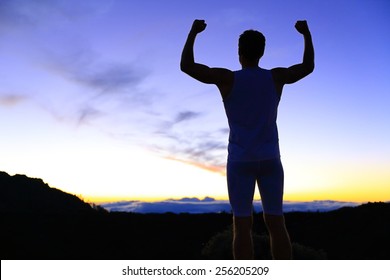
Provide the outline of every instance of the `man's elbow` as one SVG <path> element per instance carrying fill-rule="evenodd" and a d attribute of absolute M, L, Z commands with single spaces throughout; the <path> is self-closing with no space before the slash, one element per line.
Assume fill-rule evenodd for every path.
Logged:
<path fill-rule="evenodd" d="M 191 71 L 191 64 L 182 60 L 180 63 L 180 67 L 181 71 L 187 74 Z"/>
<path fill-rule="evenodd" d="M 311 74 L 314 70 L 315 66 L 314 61 L 311 63 L 309 63 L 305 65 L 305 68 L 307 75 Z"/>
<path fill-rule="evenodd" d="M 180 70 L 185 73 L 186 73 L 187 70 L 188 72 L 188 67 L 185 63 L 181 62 L 180 65 Z"/>

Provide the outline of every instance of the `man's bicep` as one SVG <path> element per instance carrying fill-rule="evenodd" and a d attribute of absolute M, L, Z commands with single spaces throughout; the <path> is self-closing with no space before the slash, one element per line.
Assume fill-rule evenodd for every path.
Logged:
<path fill-rule="evenodd" d="M 307 76 L 310 72 L 305 68 L 303 64 L 297 64 L 287 68 L 286 73 L 285 80 L 286 78 L 286 84 L 291 84 L 296 82 Z"/>
<path fill-rule="evenodd" d="M 190 76 L 195 79 L 202 82 L 205 82 L 210 74 L 210 68 L 207 66 L 202 64 L 196 63 L 195 63 L 191 65 L 191 67 L 182 68 L 182 72 L 183 71 Z"/>
<path fill-rule="evenodd" d="M 226 77 L 231 71 L 227 69 L 221 68 L 211 68 L 205 65 L 201 64 L 195 64 L 193 68 L 187 74 L 201 82 L 208 84 L 212 84 L 219 85 L 223 82 Z"/>
<path fill-rule="evenodd" d="M 287 68 L 277 68 L 273 69 L 273 73 L 274 79 L 276 83 L 282 85 L 287 84 L 291 84 L 296 82 L 303 78 L 309 74 L 306 70 L 302 64 L 297 64 Z"/>

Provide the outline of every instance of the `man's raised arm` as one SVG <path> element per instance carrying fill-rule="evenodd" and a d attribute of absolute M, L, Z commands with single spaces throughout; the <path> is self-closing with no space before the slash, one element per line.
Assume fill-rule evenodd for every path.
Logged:
<path fill-rule="evenodd" d="M 185 44 L 182 53 L 180 65 L 181 70 L 189 75 L 193 77 L 196 73 L 199 67 L 203 67 L 198 64 L 195 63 L 194 56 L 194 52 L 193 50 L 196 37 L 198 34 L 205 30 L 206 26 L 207 26 L 204 20 L 195 20 L 189 33 Z M 196 77 L 193 78 L 197 79 Z"/>
<path fill-rule="evenodd" d="M 201 64 L 195 62 L 193 49 L 196 37 L 198 34 L 205 30 L 206 26 L 207 26 L 204 20 L 195 20 L 189 33 L 185 44 L 182 53 L 180 66 L 181 70 L 193 78 L 201 82 L 209 84 L 215 84 L 219 89 L 223 97 L 227 95 L 230 90 L 233 78 L 233 74 L 230 70 L 222 68 L 211 68 L 205 65 Z"/>
<path fill-rule="evenodd" d="M 288 68 L 275 68 L 272 70 L 274 79 L 278 87 L 283 87 L 284 84 L 289 84 L 294 83 L 299 80 L 303 78 L 313 72 L 314 68 L 314 49 L 311 34 L 306 21 L 297 21 L 295 25 L 296 30 L 303 35 L 304 39 L 304 53 L 302 63 L 294 65 Z"/>
<path fill-rule="evenodd" d="M 314 69 L 314 48 L 313 46 L 311 34 L 306 21 L 297 21 L 295 27 L 299 33 L 300 33 L 304 36 L 304 40 L 305 44 L 303 60 L 302 65 L 305 71 L 306 71 L 306 75 L 310 74 Z"/>

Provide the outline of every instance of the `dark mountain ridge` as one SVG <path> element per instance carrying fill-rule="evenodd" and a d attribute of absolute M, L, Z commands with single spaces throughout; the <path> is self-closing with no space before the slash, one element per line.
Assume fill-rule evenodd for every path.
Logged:
<path fill-rule="evenodd" d="M 17 175 L 11 176 L 4 172 L 0 172 L 0 212 L 33 212 L 37 213 L 42 212 L 56 212 L 54 213 L 65 212 L 70 213 L 89 212 L 93 210 L 90 205 L 84 202 L 76 196 L 51 187 L 45 183 L 44 183 L 42 179 L 30 178 L 24 175 Z"/>
<path fill-rule="evenodd" d="M 51 188 L 40 179 L 34 179 L 21 175 L 12 176 L 0 171 L 1 259 L 196 259 L 211 258 L 201 254 L 203 248 L 214 248 L 209 241 L 216 242 L 214 238 L 230 228 L 232 216 L 228 213 L 214 214 L 142 214 L 118 212 L 108 212 L 101 208 L 84 202 L 76 196 L 65 193 L 57 189 Z M 287 226 L 293 241 L 299 243 L 298 247 L 306 246 L 305 251 L 320 252 L 321 257 L 325 255 L 329 259 L 390 259 L 390 204 L 381 202 L 365 204 L 357 207 L 345 207 L 331 212 L 292 212 L 286 214 Z M 264 239 L 266 232 L 260 213 L 256 214 L 254 229 L 256 235 Z M 230 246 L 230 240 L 222 239 L 226 246 Z M 221 254 L 211 254 L 221 259 Z M 305 254 L 302 258 L 314 256 Z"/>

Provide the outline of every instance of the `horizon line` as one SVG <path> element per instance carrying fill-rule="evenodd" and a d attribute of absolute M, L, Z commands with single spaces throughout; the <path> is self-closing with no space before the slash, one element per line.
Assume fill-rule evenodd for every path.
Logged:
<path fill-rule="evenodd" d="M 96 197 L 92 198 L 80 197 L 81 199 L 86 200 L 86 202 L 98 204 L 106 204 L 124 202 L 137 202 L 148 203 L 171 202 L 205 203 L 210 202 L 229 202 L 229 198 L 225 197 L 201 196 L 202 197 L 194 196 L 189 196 L 177 197 L 171 196 L 173 197 L 131 197 L 119 197 L 105 198 Z M 282 203 L 301 203 L 324 202 L 352 203 L 359 204 L 372 203 L 379 202 L 383 202 L 387 203 L 390 202 L 390 199 L 386 200 L 371 200 L 357 201 L 351 200 L 329 199 L 306 199 L 299 200 L 289 199 L 285 199 Z M 261 199 L 256 197 L 253 199 L 253 203 L 261 203 Z"/>

